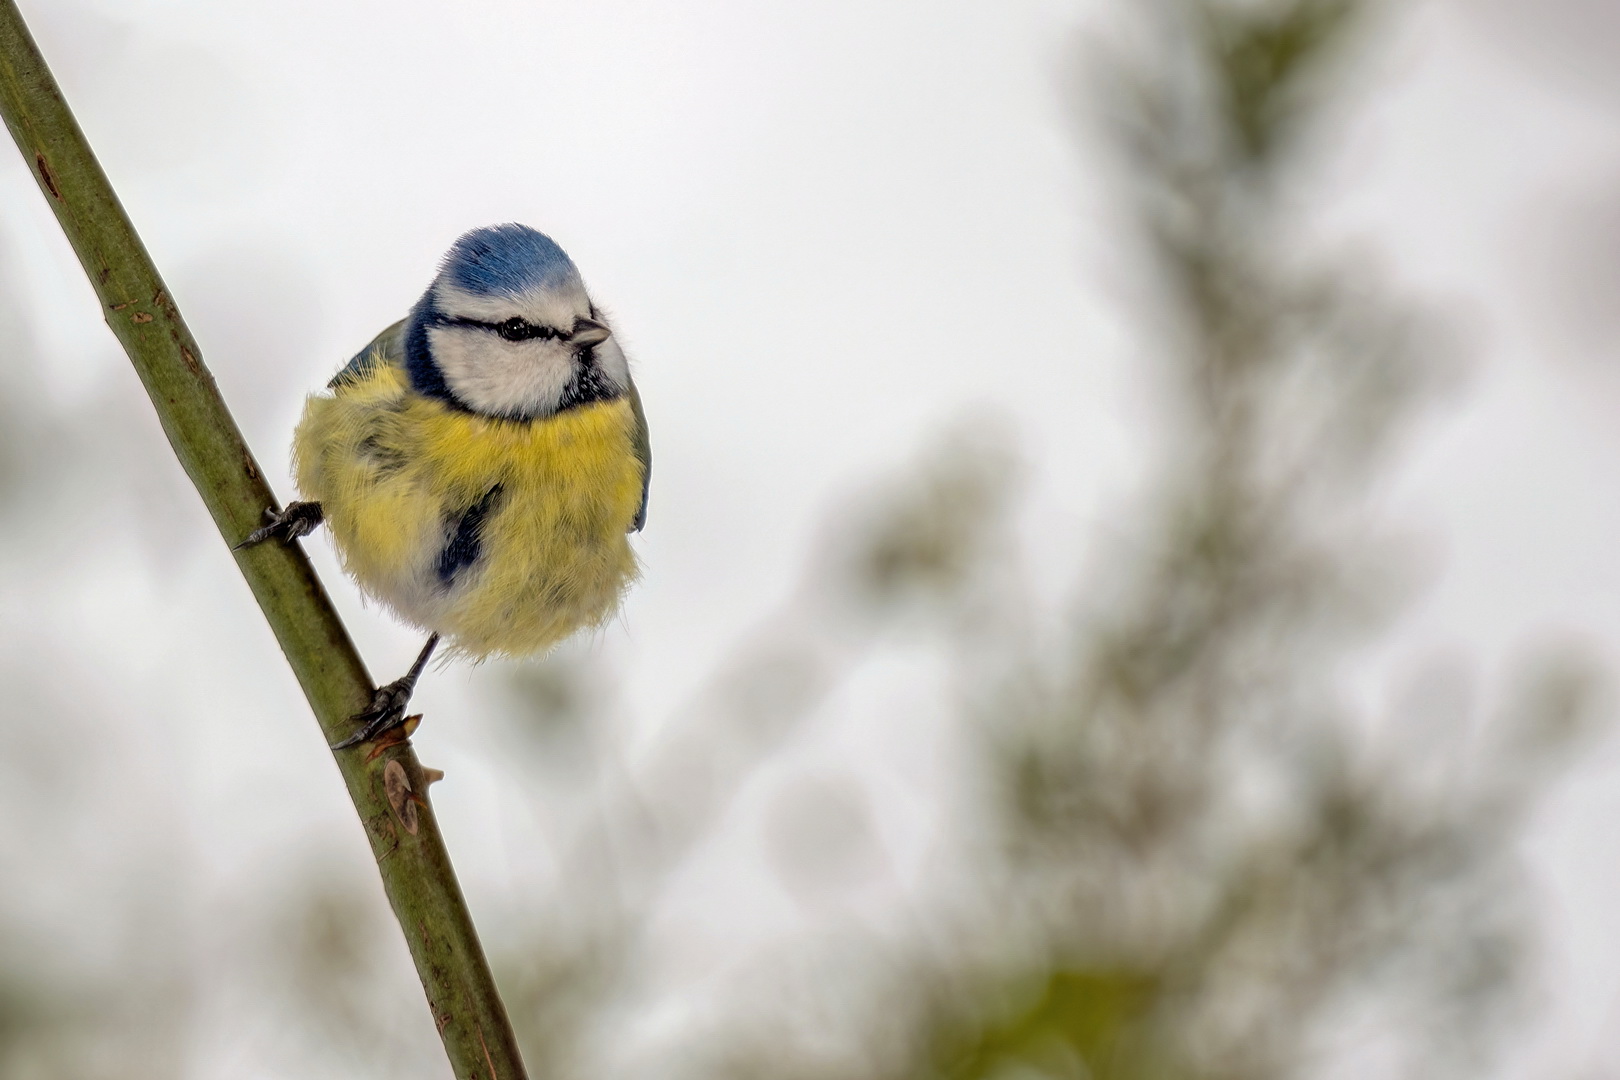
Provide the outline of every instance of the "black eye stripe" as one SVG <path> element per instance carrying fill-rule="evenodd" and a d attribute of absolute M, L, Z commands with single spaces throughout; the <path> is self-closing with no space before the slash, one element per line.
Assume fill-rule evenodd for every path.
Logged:
<path fill-rule="evenodd" d="M 513 317 L 498 323 L 494 323 L 463 317 L 440 316 L 434 321 L 440 325 L 468 327 L 482 329 L 495 334 L 508 341 L 520 341 L 536 339 L 547 340 L 559 337 L 558 331 L 550 327 L 532 324 L 518 317 Z"/>

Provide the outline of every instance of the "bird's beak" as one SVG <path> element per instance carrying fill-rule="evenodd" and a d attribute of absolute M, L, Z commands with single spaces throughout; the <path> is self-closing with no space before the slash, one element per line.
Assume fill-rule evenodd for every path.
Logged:
<path fill-rule="evenodd" d="M 581 317 L 576 320 L 572 333 L 569 339 L 571 343 L 582 348 L 592 346 L 604 341 L 611 336 L 611 331 L 607 326 L 588 318 Z"/>

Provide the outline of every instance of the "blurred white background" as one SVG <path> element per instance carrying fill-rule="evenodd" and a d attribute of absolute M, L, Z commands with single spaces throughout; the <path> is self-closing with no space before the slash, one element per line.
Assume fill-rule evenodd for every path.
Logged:
<path fill-rule="evenodd" d="M 1019 526 L 1032 593 L 1058 601 L 1092 558 L 1141 542 L 1125 512 L 1158 461 L 1154 368 L 1131 321 L 1142 268 L 1123 256 L 1112 169 L 1085 118 L 1088 57 L 1121 26 L 1117 2 L 755 4 L 307 2 L 262 6 L 155 0 L 23 0 L 22 9 L 278 492 L 290 497 L 285 450 L 303 398 L 421 293 L 441 252 L 466 228 L 513 219 L 545 230 L 568 250 L 623 333 L 649 412 L 656 458 L 642 579 L 615 624 L 562 654 L 612 685 L 601 745 L 633 764 L 790 596 L 825 518 L 874 477 L 905 467 L 951 426 L 990 431 L 1024 461 Z M 28 949 L 87 971 L 181 948 L 195 1023 L 175 1071 L 208 1078 L 291 1075 L 262 1049 L 294 1038 L 258 1005 L 256 936 L 312 857 L 368 874 L 366 847 L 314 724 L 240 577 L 177 466 L 28 170 L 0 152 L 0 281 L 24 369 L 4 363 L 10 406 L 68 434 L 29 433 L 32 502 L 8 510 L 0 620 L 9 682 L 1 757 L 17 760 L 0 846 L 33 872 L 5 884 Z M 1611 4 L 1413 0 L 1378 13 L 1367 50 L 1296 184 L 1311 231 L 1433 315 L 1456 378 L 1409 434 L 1375 500 L 1382 522 L 1410 543 L 1414 600 L 1394 630 L 1344 672 L 1355 694 L 1378 703 L 1437 661 L 1498 692 L 1500 670 L 1542 640 L 1579 640 L 1612 667 L 1620 655 L 1620 74 L 1620 23 Z M 700 1023 L 750 957 L 827 923 L 902 923 L 948 820 L 935 808 L 954 751 L 890 669 L 847 685 L 748 783 L 645 930 L 651 973 L 625 1030 L 651 1048 Z M 1605 1075 L 1620 1068 L 1619 743 L 1605 739 L 1558 788 L 1529 835 L 1540 1011 L 1517 1042 L 1503 1075 Z M 433 793 L 476 918 L 498 929 L 562 866 L 558 828 L 514 782 L 570 793 L 566 754 L 513 776 L 480 716 L 499 705 L 509 672 L 495 665 L 435 669 L 418 692 L 420 756 L 449 774 Z M 320 536 L 307 544 L 376 677 L 391 678 L 414 656 L 418 636 L 363 605 Z M 797 890 L 759 856 L 773 836 L 843 812 L 859 836 L 817 887 Z M 420 1004 L 401 948 L 390 975 Z"/>

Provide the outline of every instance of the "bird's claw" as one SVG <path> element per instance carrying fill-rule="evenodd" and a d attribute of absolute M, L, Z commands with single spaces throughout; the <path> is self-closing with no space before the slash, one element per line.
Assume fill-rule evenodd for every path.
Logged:
<path fill-rule="evenodd" d="M 405 709 L 411 698 L 415 686 L 441 638 L 435 632 L 428 639 L 409 672 L 401 678 L 376 689 L 370 707 L 350 719 L 363 725 L 361 729 L 332 746 L 333 750 L 343 749 L 375 740 L 387 733 L 401 731 L 392 740 L 375 749 L 370 757 L 374 758 L 379 750 L 407 739 L 421 719 L 419 715 L 410 717 L 405 716 Z"/>
<path fill-rule="evenodd" d="M 264 513 L 265 524 L 251 533 L 232 550 L 241 550 L 274 538 L 286 543 L 311 534 L 323 521 L 323 511 L 320 502 L 295 502 L 290 503 L 280 512 L 268 508 Z"/>
<path fill-rule="evenodd" d="M 371 741 L 388 732 L 400 727 L 406 723 L 405 709 L 409 702 L 414 686 L 414 679 L 404 678 L 379 688 L 374 693 L 371 706 L 350 719 L 363 725 L 359 730 L 330 747 L 335 750 L 347 748 Z"/>

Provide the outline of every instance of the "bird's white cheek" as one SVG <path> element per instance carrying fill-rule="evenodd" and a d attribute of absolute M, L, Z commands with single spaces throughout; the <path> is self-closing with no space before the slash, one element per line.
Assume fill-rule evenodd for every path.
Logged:
<path fill-rule="evenodd" d="M 452 327 L 430 329 L 430 348 L 447 384 L 460 402 L 477 411 L 496 415 L 535 416 L 552 413 L 574 372 L 572 353 L 554 343 L 545 341 L 507 342 L 481 330 Z"/>

